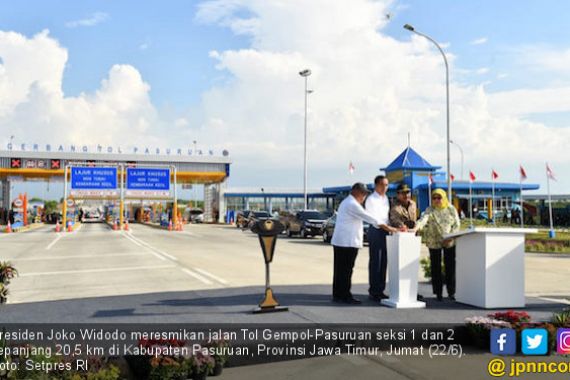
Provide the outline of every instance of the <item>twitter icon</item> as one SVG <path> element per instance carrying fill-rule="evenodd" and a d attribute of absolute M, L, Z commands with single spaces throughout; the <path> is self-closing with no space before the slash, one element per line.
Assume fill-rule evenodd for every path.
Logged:
<path fill-rule="evenodd" d="M 522 344 L 522 353 L 526 355 L 546 355 L 548 350 L 548 333 L 546 329 L 538 328 L 534 328 L 532 329 L 524 329 L 521 336 Z"/>

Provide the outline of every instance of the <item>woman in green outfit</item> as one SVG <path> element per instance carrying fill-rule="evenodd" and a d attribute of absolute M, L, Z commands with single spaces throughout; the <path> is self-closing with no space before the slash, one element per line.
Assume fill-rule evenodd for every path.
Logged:
<path fill-rule="evenodd" d="M 445 281 L 448 295 L 451 300 L 455 300 L 455 243 L 454 239 L 444 239 L 443 235 L 458 231 L 460 227 L 460 220 L 456 209 L 448 201 L 446 192 L 441 189 L 437 189 L 432 192 L 432 205 L 428 207 L 416 224 L 416 229 L 422 233 L 423 239 L 429 250 L 430 255 L 432 282 L 433 291 L 439 301 L 442 301 L 442 291 L 443 289 L 441 260 L 442 262 L 442 251 L 445 268 Z"/>

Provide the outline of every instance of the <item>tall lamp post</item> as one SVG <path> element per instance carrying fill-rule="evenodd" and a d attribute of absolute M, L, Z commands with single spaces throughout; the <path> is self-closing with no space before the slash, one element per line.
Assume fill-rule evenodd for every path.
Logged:
<path fill-rule="evenodd" d="M 435 45 L 442 55 L 445 64 L 446 74 L 446 98 L 447 112 L 446 116 L 447 122 L 447 136 L 446 141 L 447 149 L 447 163 L 446 167 L 447 171 L 447 177 L 448 197 L 450 201 L 452 197 L 451 190 L 451 178 L 450 145 L 450 115 L 449 92 L 449 67 L 447 59 L 445 54 L 443 50 L 440 46 L 435 40 L 428 36 L 415 30 L 413 26 L 409 24 L 405 24 L 404 27 L 407 30 L 425 38 L 432 42 Z"/>
<path fill-rule="evenodd" d="M 307 185 L 307 156 L 308 158 L 307 149 L 307 121 L 308 99 L 308 95 L 311 91 L 308 90 L 308 78 L 311 74 L 311 70 L 305 69 L 299 72 L 300 75 L 305 78 L 305 89 L 304 94 L 305 98 L 305 104 L 304 127 L 304 180 L 303 184 L 304 192 L 304 210 L 307 210 L 308 206 Z"/>
<path fill-rule="evenodd" d="M 459 148 L 461 155 L 461 180 L 463 180 L 464 168 L 464 153 L 462 147 L 457 143 L 453 140 L 450 140 L 450 144 L 451 143 L 455 145 Z"/>

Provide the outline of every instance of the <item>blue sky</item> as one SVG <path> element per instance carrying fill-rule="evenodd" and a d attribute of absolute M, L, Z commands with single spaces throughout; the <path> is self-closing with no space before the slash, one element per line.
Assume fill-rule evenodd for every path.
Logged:
<path fill-rule="evenodd" d="M 194 19 L 198 1 L 169 1 L 165 2 L 145 1 L 10 1 L 3 0 L 0 20 L 1 30 L 13 30 L 30 37 L 46 28 L 70 53 L 63 84 L 65 93 L 71 95 L 96 90 L 112 64 L 125 63 L 135 65 L 152 88 L 151 97 L 159 105 L 181 107 L 197 102 L 201 93 L 225 77 L 216 69 L 208 53 L 212 50 L 238 49 L 248 45 L 248 37 L 237 36 L 227 29 L 214 25 L 207 25 Z M 503 73 L 510 76 L 488 85 L 490 91 L 512 89 L 527 85 L 533 87 L 554 79 L 547 75 L 527 76 L 514 60 L 517 47 L 540 45 L 547 47 L 567 47 L 570 33 L 566 25 L 570 11 L 570 3 L 558 1 L 487 1 L 421 0 L 395 2 L 392 21 L 385 30 L 386 34 L 398 39 L 409 39 L 409 33 L 402 28 L 403 23 L 409 23 L 443 43 L 450 43 L 448 51 L 457 56 L 457 65 L 463 69 L 489 68 L 489 73 L 472 78 L 459 77 L 466 82 L 481 83 Z M 91 18 L 98 12 L 107 15 L 104 20 L 93 26 L 66 27 L 67 23 Z M 483 38 L 488 40 L 482 44 L 474 46 L 471 42 Z"/>
<path fill-rule="evenodd" d="M 73 95 L 96 90 L 111 66 L 118 63 L 131 64 L 137 68 L 152 88 L 150 95 L 153 101 L 160 106 L 185 107 L 197 101 L 201 93 L 222 77 L 208 56 L 209 51 L 215 49 L 223 50 L 244 45 L 244 41 L 227 30 L 216 26 L 202 24 L 194 20 L 197 2 L 193 1 L 79 1 L 3 1 L 3 9 L 0 15 L 1 30 L 12 30 L 31 36 L 45 29 L 69 51 L 69 58 L 62 87 L 67 95 Z M 92 19 L 97 13 L 104 14 L 103 20 L 92 26 L 67 26 L 70 22 Z"/>
<path fill-rule="evenodd" d="M 510 158 L 496 164 L 502 172 L 508 172 L 504 180 L 516 180 L 516 169 L 521 162 L 537 174 L 532 181 L 544 185 L 542 169 L 549 160 L 561 175 L 568 161 L 554 152 L 564 152 L 552 139 L 568 137 L 570 108 L 558 100 L 570 87 L 570 32 L 567 26 L 570 3 L 558 1 L 459 1 L 445 0 L 380 2 L 377 8 L 372 1 L 330 1 L 324 8 L 322 0 L 301 2 L 304 8 L 291 2 L 213 0 L 209 1 L 3 1 L 0 16 L 0 31 L 18 33 L 31 40 L 44 29 L 67 53 L 61 85 L 65 98 L 78 99 L 83 93 L 92 96 L 99 91 L 115 65 L 125 65 L 134 70 L 116 69 L 120 77 L 129 75 L 135 88 L 141 81 L 151 89 L 139 91 L 133 99 L 150 99 L 140 107 L 148 126 L 145 130 L 156 145 L 196 138 L 208 145 L 229 144 L 235 162 L 231 186 L 300 186 L 300 178 L 296 177 L 301 139 L 298 133 L 289 134 L 302 121 L 301 83 L 295 74 L 303 65 L 312 65 L 313 72 L 310 119 L 317 137 L 325 135 L 332 139 L 326 144 L 313 140 L 311 153 L 315 159 L 310 184 L 316 188 L 344 183 L 347 164 L 353 160 L 363 180 L 370 178 L 404 147 L 406 133 L 411 131 L 418 150 L 435 163 L 442 163 L 441 141 L 442 103 L 440 88 L 443 72 L 437 51 L 402 28 L 408 22 L 443 44 L 452 58 L 452 120 L 457 131 L 454 139 L 462 141 L 470 158 L 467 163 L 475 171 L 487 173 L 494 164 L 484 161 L 496 149 Z M 369 38 L 369 28 L 386 40 L 376 41 L 354 76 L 346 71 L 352 60 L 344 57 L 365 51 L 336 39 L 338 34 Z M 336 129 L 337 120 L 343 120 L 346 129 L 374 133 L 385 121 L 386 135 L 361 148 Z M 269 166 L 277 165 L 285 175 L 275 177 L 272 167 L 257 169 L 258 158 L 246 153 L 266 145 Z M 513 138 L 516 132 L 533 129 L 545 139 L 536 149 Z M 378 66 L 393 68 L 388 59 L 403 61 L 401 77 L 384 83 L 390 72 L 366 73 Z M 19 120 L 10 116 L 5 123 L 0 117 L 0 131 L 4 140 Z M 346 109 L 331 92 L 335 79 L 338 90 L 347 92 Z M 342 13 L 360 15 L 340 24 L 327 21 Z M 64 139 L 55 126 L 40 124 L 46 135 Z M 564 180 L 552 189 L 556 193 L 568 192 L 569 181 Z M 378 81 L 378 90 L 357 83 L 364 78 Z M 35 134 L 23 129 L 17 138 L 28 142 Z M 379 107 L 395 103 L 394 111 L 385 110 L 369 117 Z M 377 156 L 373 153 L 387 140 L 390 146 Z M 420 83 L 417 78 L 425 78 L 425 87 L 417 90 L 410 87 Z M 105 141 L 121 140 L 123 135 L 108 134 Z M 116 129 L 127 129 L 132 113 Z M 169 127 L 179 120 L 179 128 L 170 135 Z M 198 15 L 200 9 L 209 10 L 211 18 Z M 379 23 L 367 19 L 371 9 Z M 336 153 L 321 152 L 325 144 Z M 400 83 L 410 86 L 406 92 L 398 88 Z M 39 115 L 27 124 L 47 119 Z M 472 125 L 480 126 L 472 132 L 463 132 Z M 271 136 L 263 134 L 277 123 Z M 533 150 L 536 157 L 528 158 L 524 153 Z M 261 99 L 258 106 L 267 112 L 257 112 L 256 99 Z M 494 124 L 501 133 L 491 136 Z M 338 52 L 339 62 L 329 58 Z M 75 116 L 72 125 L 83 122 Z M 516 102 L 524 94 L 526 103 Z M 389 12 L 389 21 L 380 19 Z M 292 158 L 284 164 L 282 156 Z M 328 79 L 327 72 L 337 74 Z"/>

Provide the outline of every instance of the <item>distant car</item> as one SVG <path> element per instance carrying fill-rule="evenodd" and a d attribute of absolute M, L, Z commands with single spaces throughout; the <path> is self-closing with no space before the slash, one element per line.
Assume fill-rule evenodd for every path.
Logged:
<path fill-rule="evenodd" d="M 190 223 L 203 223 L 204 221 L 204 214 L 203 210 L 199 209 L 192 209 L 189 211 L 189 215 L 188 220 Z"/>
<path fill-rule="evenodd" d="M 336 222 L 336 215 L 334 215 L 326 221 L 323 225 L 322 229 L 322 233 L 323 241 L 326 243 L 330 243 L 333 235 Z"/>
<path fill-rule="evenodd" d="M 103 222 L 103 215 L 98 211 L 86 211 L 83 216 L 82 222 L 86 223 L 93 222 L 97 223 L 102 222 Z"/>
<path fill-rule="evenodd" d="M 293 218 L 289 219 L 286 225 L 288 236 L 291 237 L 297 235 L 306 238 L 316 236 L 321 236 L 323 232 L 323 226 L 328 218 L 321 212 L 314 210 L 299 211 Z"/>
<path fill-rule="evenodd" d="M 330 243 L 332 239 L 335 227 L 336 221 L 336 215 L 331 216 L 324 224 L 322 228 L 322 235 L 324 243 Z M 363 226 L 363 242 L 368 244 L 368 237 L 367 237 L 370 224 L 364 221 Z"/>
<path fill-rule="evenodd" d="M 265 221 L 263 220 L 273 219 L 272 215 L 266 211 L 255 211 L 251 213 L 250 213 L 248 221 L 248 227 L 250 228 L 256 223 L 259 221 Z"/>
<path fill-rule="evenodd" d="M 245 218 L 245 213 L 249 211 L 237 211 L 235 217 L 234 223 L 235 223 L 236 228 L 243 228 L 243 226 L 242 225 Z"/>
<path fill-rule="evenodd" d="M 256 221 L 263 220 L 272 219 L 272 216 L 266 211 L 255 211 L 245 210 L 247 211 L 238 212 L 236 219 L 236 227 L 244 229 L 252 226 Z"/>

